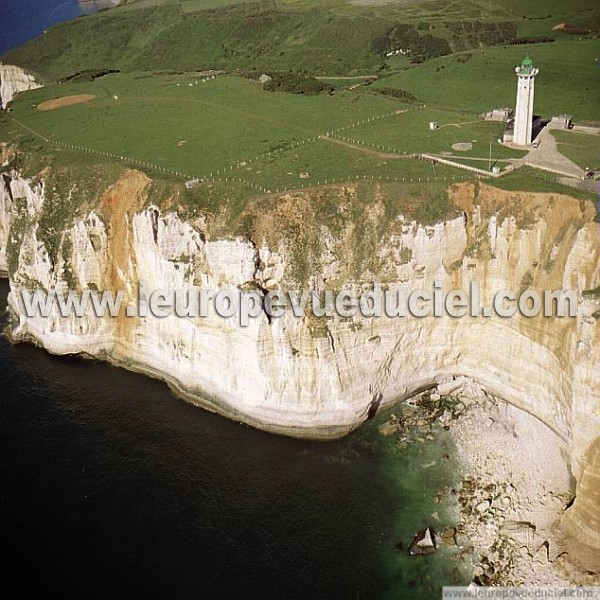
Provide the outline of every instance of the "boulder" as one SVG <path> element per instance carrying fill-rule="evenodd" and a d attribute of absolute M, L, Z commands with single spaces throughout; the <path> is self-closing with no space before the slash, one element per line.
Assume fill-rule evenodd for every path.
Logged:
<path fill-rule="evenodd" d="M 381 435 L 386 437 L 395 433 L 398 431 L 398 425 L 397 421 L 391 419 L 379 425 L 378 430 Z"/>
<path fill-rule="evenodd" d="M 445 530 L 441 535 L 441 539 L 446 545 L 453 546 L 457 546 L 456 533 L 457 533 L 455 528 L 452 527 Z"/>
<path fill-rule="evenodd" d="M 418 555 L 428 555 L 434 553 L 436 549 L 435 535 L 431 527 L 419 532 L 414 536 L 409 548 L 409 554 L 413 556 Z"/>

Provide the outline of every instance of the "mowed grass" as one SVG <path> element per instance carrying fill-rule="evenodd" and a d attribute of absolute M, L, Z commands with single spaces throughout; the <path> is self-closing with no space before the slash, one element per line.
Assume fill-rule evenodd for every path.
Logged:
<path fill-rule="evenodd" d="M 182 173 L 184 177 L 203 177 L 242 180 L 262 189 L 280 190 L 314 186 L 320 184 L 373 177 L 393 181 L 409 181 L 437 177 L 462 178 L 465 173 L 419 161 L 381 156 L 370 146 L 410 153 L 450 151 L 454 142 L 472 142 L 473 150 L 458 155 L 489 156 L 489 139 L 494 140 L 493 159 L 508 151 L 494 142 L 501 133 L 502 124 L 477 121 L 475 116 L 410 106 L 391 98 L 342 90 L 332 95 L 307 96 L 265 92 L 255 82 L 230 76 L 218 76 L 214 79 L 196 75 L 153 75 L 138 73 L 109 75 L 94 81 L 47 87 L 20 95 L 11 116 L 30 129 L 61 144 L 70 144 L 144 163 L 150 171 L 158 167 Z M 47 99 L 83 93 L 96 94 L 94 101 L 43 112 L 35 108 Z M 327 134 L 360 140 L 364 148 L 352 148 L 319 138 Z M 443 127 L 436 131 L 429 131 L 429 120 L 438 120 Z"/>
<path fill-rule="evenodd" d="M 596 200 L 596 196 L 593 192 L 566 185 L 560 182 L 561 177 L 557 175 L 529 167 L 522 167 L 500 178 L 487 180 L 486 183 L 494 187 L 505 190 L 518 192 L 525 191 L 551 194 L 556 193 L 565 195 L 583 200 Z"/>
<path fill-rule="evenodd" d="M 535 83 L 535 112 L 546 117 L 556 114 L 567 113 L 574 115 L 576 121 L 600 121 L 600 79 L 598 75 L 600 48 L 600 39 L 590 39 L 578 41 L 570 40 L 544 44 L 487 48 L 482 50 L 473 50 L 428 61 L 422 65 L 380 80 L 373 87 L 392 87 L 408 91 L 427 104 L 450 109 L 484 112 L 496 107 L 514 106 L 516 94 L 516 76 L 513 68 L 522 61 L 527 52 L 540 70 Z"/>
<path fill-rule="evenodd" d="M 233 218 L 241 212 L 249 199 L 268 192 L 320 187 L 332 183 L 373 181 L 387 185 L 443 185 L 470 178 L 469 174 L 427 162 L 402 158 L 382 158 L 373 152 L 350 148 L 318 137 L 356 123 L 370 125 L 388 122 L 390 127 L 403 125 L 396 118 L 395 111 L 412 108 L 393 99 L 344 91 L 332 95 L 309 96 L 264 92 L 255 82 L 224 75 L 202 82 L 203 77 L 189 75 L 153 75 L 139 74 L 115 74 L 93 81 L 49 87 L 22 94 L 14 104 L 14 111 L 0 123 L 0 138 L 20 139 L 30 162 L 59 167 L 97 161 L 113 164 L 115 154 L 126 158 L 116 164 L 140 166 L 138 162 L 157 181 L 170 177 L 155 166 L 182 173 L 186 177 L 208 177 L 209 182 L 190 192 L 189 199 L 181 202 L 190 208 L 207 210 L 226 205 Z M 37 105 L 49 99 L 83 93 L 96 94 L 96 100 L 45 112 L 39 111 Z M 111 157 L 64 148 L 65 143 L 109 153 Z M 439 202 L 427 203 L 427 218 L 433 220 L 440 210 Z M 44 143 L 25 128 L 61 143 L 58 147 Z"/>
<path fill-rule="evenodd" d="M 14 105 L 13 117 L 43 136 L 65 144 L 72 144 L 137 160 L 195 176 L 207 175 L 226 170 L 240 162 L 306 142 L 329 131 L 404 108 L 397 100 L 373 96 L 360 96 L 351 92 L 340 92 L 333 95 L 306 96 L 265 92 L 254 82 L 240 78 L 224 76 L 202 82 L 202 77 L 188 75 L 168 76 L 152 76 L 141 74 L 116 74 L 89 82 L 49 87 L 22 94 Z M 81 93 L 96 94 L 96 99 L 90 102 L 45 112 L 37 110 L 37 104 L 52 98 Z"/>
<path fill-rule="evenodd" d="M 344 90 L 331 95 L 310 96 L 265 92 L 254 82 L 233 76 L 218 76 L 214 79 L 194 74 L 164 75 L 134 73 L 110 75 L 93 81 L 51 86 L 21 94 L 14 104 L 14 112 L 4 116 L 0 125 L 0 139 L 16 139 L 20 135 L 40 156 L 40 164 L 46 165 L 45 152 L 51 152 L 54 165 L 85 163 L 91 155 L 95 161 L 114 162 L 114 155 L 123 156 L 117 163 L 143 167 L 155 178 L 170 177 L 160 169 L 181 173 L 184 178 L 211 178 L 226 186 L 232 214 L 237 214 L 250 198 L 265 192 L 317 187 L 333 183 L 370 180 L 401 185 L 449 182 L 473 178 L 469 173 L 427 162 L 381 155 L 391 147 L 400 152 L 452 153 L 458 160 L 476 157 L 487 158 L 492 140 L 492 160 L 521 153 L 507 150 L 496 143 L 504 124 L 479 121 L 474 114 L 406 105 L 392 98 Z M 37 105 L 49 99 L 84 93 L 97 95 L 93 101 L 44 112 L 38 110 Z M 61 150 L 40 141 L 27 128 L 64 145 L 73 145 L 112 155 L 107 157 L 68 148 Z M 321 137 L 327 134 L 359 140 L 362 148 L 349 147 Z M 474 148 L 466 152 L 452 151 L 451 144 L 470 141 Z M 430 131 L 428 125 L 431 120 L 439 121 L 441 129 Z M 488 163 L 471 160 L 468 164 L 486 169 Z M 205 202 L 226 202 L 212 194 Z M 521 177 L 523 189 L 529 189 L 526 180 Z"/>
<path fill-rule="evenodd" d="M 586 134 L 570 131 L 553 130 L 552 134 L 555 138 L 557 142 L 558 150 L 565 156 L 584 169 L 600 169 L 600 136 Z"/>
<path fill-rule="evenodd" d="M 268 189 L 285 190 L 319 186 L 327 184 L 367 179 L 372 177 L 376 180 L 406 182 L 423 182 L 437 178 L 452 181 L 468 178 L 468 174 L 449 168 L 422 161 L 410 159 L 384 159 L 372 154 L 355 150 L 324 140 L 319 140 L 313 143 L 272 155 L 239 167 L 234 173 L 235 177 L 241 176 L 247 181 Z"/>
<path fill-rule="evenodd" d="M 490 150 L 490 141 L 492 144 L 492 158 L 517 158 L 523 156 L 524 152 L 507 148 L 499 144 L 497 140 L 502 137 L 504 123 L 498 122 L 482 121 L 476 113 L 463 113 L 426 107 L 395 115 L 388 119 L 375 121 L 358 126 L 340 133 L 345 138 L 374 148 L 383 152 L 418 153 L 445 153 L 457 157 L 477 157 L 488 158 Z M 462 151 L 452 149 L 452 145 L 457 143 L 471 143 L 473 149 Z M 440 127 L 435 130 L 429 130 L 429 122 L 437 122 Z"/>

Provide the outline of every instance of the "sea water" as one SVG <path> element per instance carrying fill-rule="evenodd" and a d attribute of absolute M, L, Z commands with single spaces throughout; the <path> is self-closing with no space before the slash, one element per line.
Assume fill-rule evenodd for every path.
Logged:
<path fill-rule="evenodd" d="M 0 0 L 0 55 L 14 47 L 38 36 L 51 26 L 74 18 L 86 13 L 110 6 L 111 0 Z"/>
<path fill-rule="evenodd" d="M 264 433 L 210 413 L 176 398 L 163 383 L 104 364 L 75 357 L 57 357 L 29 344 L 11 345 L 5 337 L 0 339 L 0 514 L 5 561 L 1 567 L 4 585 L 41 595 L 54 592 L 61 598 L 171 598 L 348 600 L 438 598 L 441 585 L 465 582 L 453 553 L 444 551 L 425 557 L 409 557 L 407 549 L 414 532 L 427 526 L 442 527 L 450 518 L 445 507 L 434 503 L 435 492 L 452 484 L 454 473 L 439 457 L 449 451 L 448 440 L 437 440 L 400 449 L 378 433 L 376 422 L 337 442 L 301 441 Z M 5 316 L 7 282 L 0 281 L 0 309 Z"/>

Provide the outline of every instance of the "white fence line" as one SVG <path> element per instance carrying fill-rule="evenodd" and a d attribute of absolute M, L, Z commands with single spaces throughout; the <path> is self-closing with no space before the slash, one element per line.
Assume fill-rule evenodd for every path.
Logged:
<path fill-rule="evenodd" d="M 242 183 L 257 191 L 269 194 L 314 188 L 322 185 L 347 184 L 357 180 L 385 182 L 420 183 L 446 181 L 452 182 L 465 180 L 463 176 L 450 177 L 446 176 L 441 177 L 437 176 L 407 177 L 375 175 L 360 175 L 334 178 L 323 181 L 309 182 L 291 187 L 284 186 L 283 188 L 270 189 L 254 183 L 240 177 L 215 177 L 222 171 L 217 171 L 209 176 L 190 175 L 177 170 L 171 169 L 149 162 L 119 154 L 115 154 L 87 147 L 61 142 L 55 139 L 49 139 L 16 119 L 11 119 L 23 128 L 50 145 L 88 153 L 133 164 L 185 179 L 189 181 L 230 183 L 235 182 Z M 434 156 L 423 154 L 407 154 L 403 156 L 437 162 L 451 166 L 465 169 L 481 175 L 494 176 L 486 171 L 445 160 Z M 364 120 L 361 124 L 390 116 L 398 113 L 392 113 Z M 299 142 L 295 147 L 322 138 L 316 137 Z M 279 151 L 291 149 L 293 147 L 287 147 Z"/>
<path fill-rule="evenodd" d="M 495 173 L 460 163 L 445 159 L 432 155 L 423 153 L 423 154 L 416 155 L 423 160 L 427 160 L 436 163 L 438 163 L 472 172 L 487 177 L 497 178 L 511 171 L 506 171 L 498 173 Z"/>

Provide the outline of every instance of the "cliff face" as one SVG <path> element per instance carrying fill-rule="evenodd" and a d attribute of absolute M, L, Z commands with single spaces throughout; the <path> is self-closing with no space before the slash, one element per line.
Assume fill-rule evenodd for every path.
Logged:
<path fill-rule="evenodd" d="M 77 0 L 83 12 L 90 13 L 115 7 L 121 4 L 126 4 L 131 2 L 131 0 Z"/>
<path fill-rule="evenodd" d="M 0 94 L 1 108 L 6 109 L 8 105 L 14 98 L 20 92 L 41 87 L 35 80 L 33 76 L 27 73 L 19 67 L 11 65 L 4 65 L 0 64 Z"/>
<path fill-rule="evenodd" d="M 0 188 L 0 268 L 8 271 L 11 287 L 9 300 L 14 319 L 13 338 L 31 340 L 58 354 L 83 353 L 162 378 L 188 399 L 210 409 L 275 433 L 326 439 L 344 435 L 364 422 L 375 407 L 399 402 L 423 388 L 446 382 L 459 375 L 475 379 L 493 394 L 537 416 L 571 445 L 571 467 L 577 480 L 586 472 L 586 485 L 594 490 L 578 497 L 571 514 L 574 534 L 581 538 L 576 526 L 587 523 L 587 543 L 600 548 L 600 530 L 585 515 L 592 509 L 598 463 L 592 448 L 600 430 L 600 325 L 597 300 L 582 293 L 598 286 L 600 275 L 600 249 L 592 204 L 559 195 L 506 192 L 482 185 L 453 185 L 447 193 L 464 214 L 432 226 L 422 226 L 398 214 L 378 237 L 374 234 L 386 208 L 376 192 L 360 230 L 346 214 L 358 199 L 358 189 L 349 185 L 336 188 L 341 225 L 312 227 L 310 192 L 283 195 L 256 211 L 252 240 L 225 236 L 219 219 L 184 219 L 166 207 L 147 204 L 148 178 L 142 173 L 130 170 L 102 195 L 101 202 L 64 228 L 57 249 L 49 249 L 38 221 L 47 199 L 43 184 L 34 185 L 12 173 Z M 297 289 L 299 263 L 307 259 L 311 267 L 304 285 L 338 290 L 347 282 L 383 281 L 392 289 L 433 289 L 433 280 L 444 281 L 445 289 L 467 289 L 470 281 L 480 282 L 482 302 L 490 304 L 493 292 L 503 289 L 573 289 L 579 292 L 578 318 L 408 318 L 298 319 L 288 310 L 283 318 L 268 320 L 265 314 L 241 329 L 234 319 L 208 318 L 94 318 L 63 318 L 56 312 L 49 318 L 27 318 L 19 306 L 19 291 L 27 287 L 125 290 L 133 300 L 140 280 L 151 289 L 213 288 Z M 359 261 L 359 245 L 368 242 L 369 261 Z"/>

